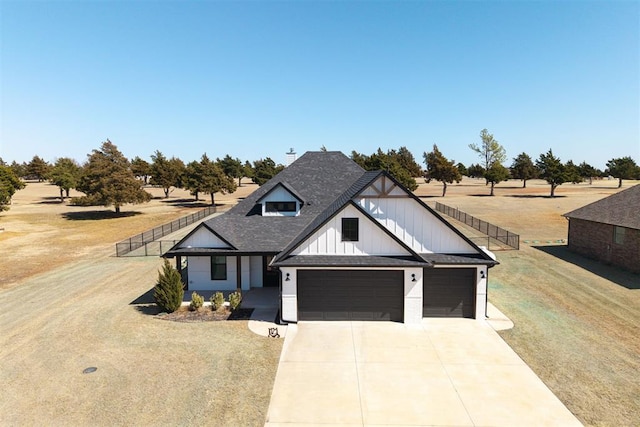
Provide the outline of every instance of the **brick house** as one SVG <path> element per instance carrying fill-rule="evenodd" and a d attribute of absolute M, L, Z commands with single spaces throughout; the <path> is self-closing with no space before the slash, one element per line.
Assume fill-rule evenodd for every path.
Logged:
<path fill-rule="evenodd" d="M 619 266 L 634 272 L 640 272 L 640 185 L 637 185 L 565 214 L 564 215 L 569 221 L 568 244 L 569 249 L 575 252 L 608 264 Z"/>

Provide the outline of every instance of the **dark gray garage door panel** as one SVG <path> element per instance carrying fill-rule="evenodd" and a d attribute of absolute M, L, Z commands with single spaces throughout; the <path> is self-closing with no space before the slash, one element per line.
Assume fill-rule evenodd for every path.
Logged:
<path fill-rule="evenodd" d="M 424 269 L 423 286 L 424 286 L 423 301 L 423 317 L 456 317 L 475 318 L 475 298 L 476 294 L 475 279 L 476 270 L 472 268 L 462 268 L 458 269 L 450 268 L 442 269 Z"/>
<path fill-rule="evenodd" d="M 379 320 L 402 321 L 404 309 L 404 294 L 403 271 L 343 270 L 299 270 L 297 276 L 298 320 Z"/>

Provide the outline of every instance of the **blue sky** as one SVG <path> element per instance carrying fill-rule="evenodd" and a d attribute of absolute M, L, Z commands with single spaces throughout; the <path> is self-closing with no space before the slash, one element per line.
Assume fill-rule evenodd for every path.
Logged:
<path fill-rule="evenodd" d="M 29 161 L 36 153 L 49 162 L 64 156 L 82 161 L 108 137 L 129 159 L 138 156 L 148 160 L 155 149 L 188 162 L 206 153 L 213 158 L 228 154 L 246 161 L 269 157 L 282 164 L 290 147 L 300 153 L 321 148 L 366 153 L 406 146 L 418 160 L 436 144 L 446 157 L 467 165 L 480 161 L 467 145 L 480 142 L 479 132 L 486 127 L 507 150 L 507 167 L 521 151 L 535 159 L 550 148 L 564 161 L 586 162 L 603 169 L 608 159 L 630 155 L 640 164 L 640 3 L 633 1 L 446 1 L 322 1 L 234 2 L 198 1 L 0 1 L 1 112 L 0 155 L 5 161 Z"/>

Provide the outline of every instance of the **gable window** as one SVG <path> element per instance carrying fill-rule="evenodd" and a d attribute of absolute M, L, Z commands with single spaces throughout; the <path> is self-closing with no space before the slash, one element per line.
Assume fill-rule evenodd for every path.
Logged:
<path fill-rule="evenodd" d="M 624 242 L 625 228 L 623 227 L 618 226 L 614 226 L 614 243 L 619 244 L 623 244 Z"/>
<path fill-rule="evenodd" d="M 211 280 L 227 280 L 226 256 L 211 256 Z"/>
<path fill-rule="evenodd" d="M 266 202 L 265 211 L 270 213 L 277 212 L 296 212 L 296 201 L 289 201 L 287 202 Z"/>
<path fill-rule="evenodd" d="M 342 241 L 359 241 L 358 218 L 342 218 Z"/>

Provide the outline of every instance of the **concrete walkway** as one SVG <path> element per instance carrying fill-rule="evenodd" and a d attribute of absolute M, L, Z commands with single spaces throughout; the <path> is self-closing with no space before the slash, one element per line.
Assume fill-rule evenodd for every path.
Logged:
<path fill-rule="evenodd" d="M 467 319 L 425 319 L 421 325 L 413 326 L 388 322 L 302 322 L 288 327 L 265 426 L 272 427 L 297 425 L 384 426 L 580 426 L 579 422 L 533 372 L 499 336 L 487 322 Z"/>

